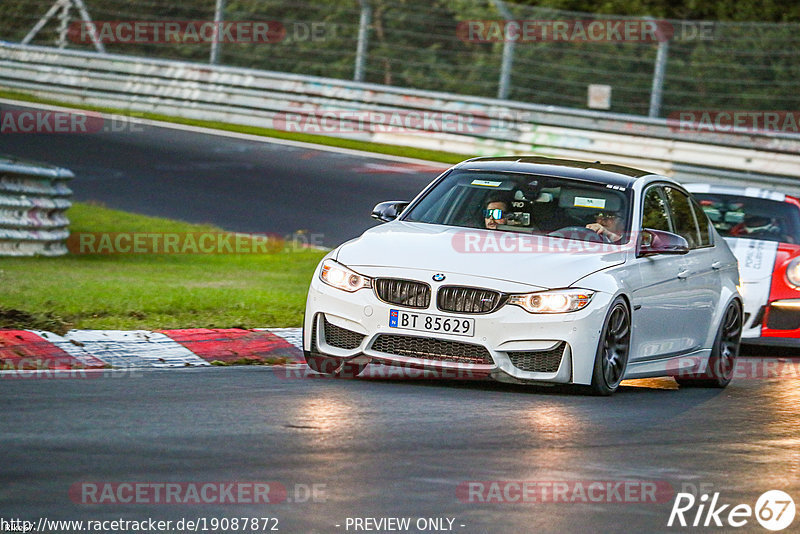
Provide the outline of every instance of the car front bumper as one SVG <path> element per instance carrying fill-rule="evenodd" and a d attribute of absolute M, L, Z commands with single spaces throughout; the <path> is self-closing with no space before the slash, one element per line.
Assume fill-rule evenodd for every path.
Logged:
<path fill-rule="evenodd" d="M 756 296 L 752 295 L 749 287 L 745 284 L 742 289 L 745 318 L 741 339 L 742 343 L 757 345 L 800 346 L 800 298 L 770 298 L 766 304 L 760 304 Z"/>
<path fill-rule="evenodd" d="M 329 286 L 320 281 L 316 272 L 308 294 L 304 327 L 304 350 L 357 363 L 373 362 L 416 369 L 432 369 L 445 371 L 444 376 L 488 375 L 500 381 L 590 384 L 599 337 L 612 296 L 597 291 L 587 307 L 580 311 L 560 314 L 531 314 L 517 306 L 507 304 L 489 314 L 469 314 L 440 311 L 436 307 L 436 289 L 439 284 L 429 282 L 433 290 L 430 306 L 426 309 L 412 309 L 381 301 L 374 290 L 366 288 L 350 293 Z M 446 317 L 470 318 L 475 320 L 474 336 L 468 337 L 452 334 L 417 331 L 389 326 L 390 310 L 402 310 Z M 476 277 L 447 273 L 447 285 L 483 287 L 509 293 L 522 293 L 534 290 L 531 286 Z M 430 282 L 434 272 L 420 271 L 403 272 L 361 268 L 357 271 L 370 277 L 380 276 Z M 478 364 L 476 360 L 448 357 L 442 358 L 435 354 L 440 341 L 459 344 L 446 346 L 472 354 L 479 353 L 488 354 L 489 358 Z M 400 346 L 400 350 L 386 349 L 387 345 Z M 392 336 L 393 344 L 381 336 Z"/>

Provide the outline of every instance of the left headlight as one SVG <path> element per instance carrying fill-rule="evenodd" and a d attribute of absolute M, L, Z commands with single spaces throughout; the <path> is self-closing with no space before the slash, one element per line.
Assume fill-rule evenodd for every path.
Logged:
<path fill-rule="evenodd" d="M 578 289 L 566 289 L 523 294 L 510 296 L 508 303 L 521 307 L 530 313 L 564 313 L 577 311 L 587 306 L 594 294 L 593 291 Z"/>
<path fill-rule="evenodd" d="M 800 288 L 800 257 L 796 257 L 790 261 L 787 267 L 786 272 L 786 278 L 789 284 L 797 288 Z"/>
<path fill-rule="evenodd" d="M 372 288 L 371 278 L 359 274 L 334 260 L 328 259 L 323 262 L 320 274 L 320 279 L 326 284 L 341 290 L 349 292 L 354 292 L 364 288 Z"/>

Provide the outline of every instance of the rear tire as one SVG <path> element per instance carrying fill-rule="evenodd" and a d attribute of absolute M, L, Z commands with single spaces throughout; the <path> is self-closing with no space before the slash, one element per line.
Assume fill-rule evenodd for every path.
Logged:
<path fill-rule="evenodd" d="M 631 326 L 631 315 L 625 300 L 621 297 L 617 297 L 609 308 L 598 343 L 590 392 L 595 395 L 602 396 L 607 396 L 612 394 L 617 390 L 626 370 L 630 348 Z"/>
<path fill-rule="evenodd" d="M 742 310 L 738 301 L 733 301 L 728 307 L 718 329 L 706 371 L 700 374 L 675 377 L 676 382 L 683 387 L 700 387 L 725 388 L 732 380 L 739 351 L 742 328 Z"/>
<path fill-rule="evenodd" d="M 326 357 L 316 353 L 304 351 L 304 356 L 309 368 L 318 373 L 341 378 L 355 378 L 363 371 L 367 364 L 358 364 L 350 363 L 339 358 L 334 358 Z"/>

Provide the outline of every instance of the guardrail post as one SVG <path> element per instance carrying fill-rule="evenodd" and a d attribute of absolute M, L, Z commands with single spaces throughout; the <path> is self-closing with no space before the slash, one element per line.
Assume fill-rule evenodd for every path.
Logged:
<path fill-rule="evenodd" d="M 80 15 L 86 25 L 87 23 L 92 41 L 97 51 L 101 53 L 105 53 L 104 45 L 100 41 L 96 28 L 84 4 L 83 0 L 72 0 Z"/>
<path fill-rule="evenodd" d="M 663 88 L 666 68 L 668 55 L 668 49 L 669 43 L 667 39 L 659 40 L 654 71 L 648 117 L 655 118 L 659 117 L 663 95 Z"/>
<path fill-rule="evenodd" d="M 372 11 L 368 0 L 359 0 L 361 8 L 358 36 L 357 49 L 355 62 L 354 81 L 360 82 L 364 80 L 368 41 L 368 36 L 369 26 L 371 23 Z"/>
<path fill-rule="evenodd" d="M 66 48 L 67 42 L 68 27 L 69 23 L 71 3 L 65 1 L 61 6 L 61 10 L 59 15 L 58 36 L 58 40 L 57 44 L 59 49 L 63 49 Z"/>
<path fill-rule="evenodd" d="M 508 99 L 510 88 L 510 83 L 511 73 L 513 66 L 513 60 L 515 41 L 505 38 L 502 56 L 501 70 L 498 85 L 497 98 L 502 99 Z M 506 7 L 503 0 L 493 0 L 493 3 L 507 23 L 513 20 L 511 13 Z"/>
<path fill-rule="evenodd" d="M 105 53 L 105 48 L 99 39 L 96 28 L 82 0 L 56 0 L 49 10 L 37 22 L 34 26 L 22 40 L 21 44 L 25 45 L 29 44 L 38 33 L 56 13 L 61 8 L 61 23 L 58 43 L 60 48 L 66 48 L 66 38 L 68 30 L 66 26 L 69 16 L 69 10 L 72 4 L 76 7 L 83 21 L 87 26 L 93 43 L 97 51 L 101 53 Z"/>
<path fill-rule="evenodd" d="M 220 26 L 224 21 L 225 0 L 216 0 L 216 4 L 214 18 L 214 24 L 213 39 L 211 44 L 209 64 L 218 64 L 220 52 L 219 32 Z"/>
<path fill-rule="evenodd" d="M 64 4 L 68 3 L 68 0 L 57 0 L 50 8 L 37 22 L 24 38 L 22 39 L 21 44 L 25 45 L 29 44 L 36 35 L 47 23 Z"/>

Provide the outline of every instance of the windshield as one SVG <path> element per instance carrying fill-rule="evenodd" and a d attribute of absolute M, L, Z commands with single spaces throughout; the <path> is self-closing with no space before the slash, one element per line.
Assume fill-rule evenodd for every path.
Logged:
<path fill-rule="evenodd" d="M 621 244 L 627 242 L 630 231 L 630 191 L 621 186 L 565 178 L 508 172 L 486 172 L 470 170 L 455 170 L 448 175 L 412 208 L 403 213 L 402 220 L 408 221 L 533 234 L 589 241 L 603 241 Z"/>
<path fill-rule="evenodd" d="M 797 207 L 790 203 L 767 199 L 746 197 L 724 194 L 702 193 L 692 193 L 719 233 L 724 237 L 735 237 L 791 243 L 800 243 L 800 213 Z"/>

